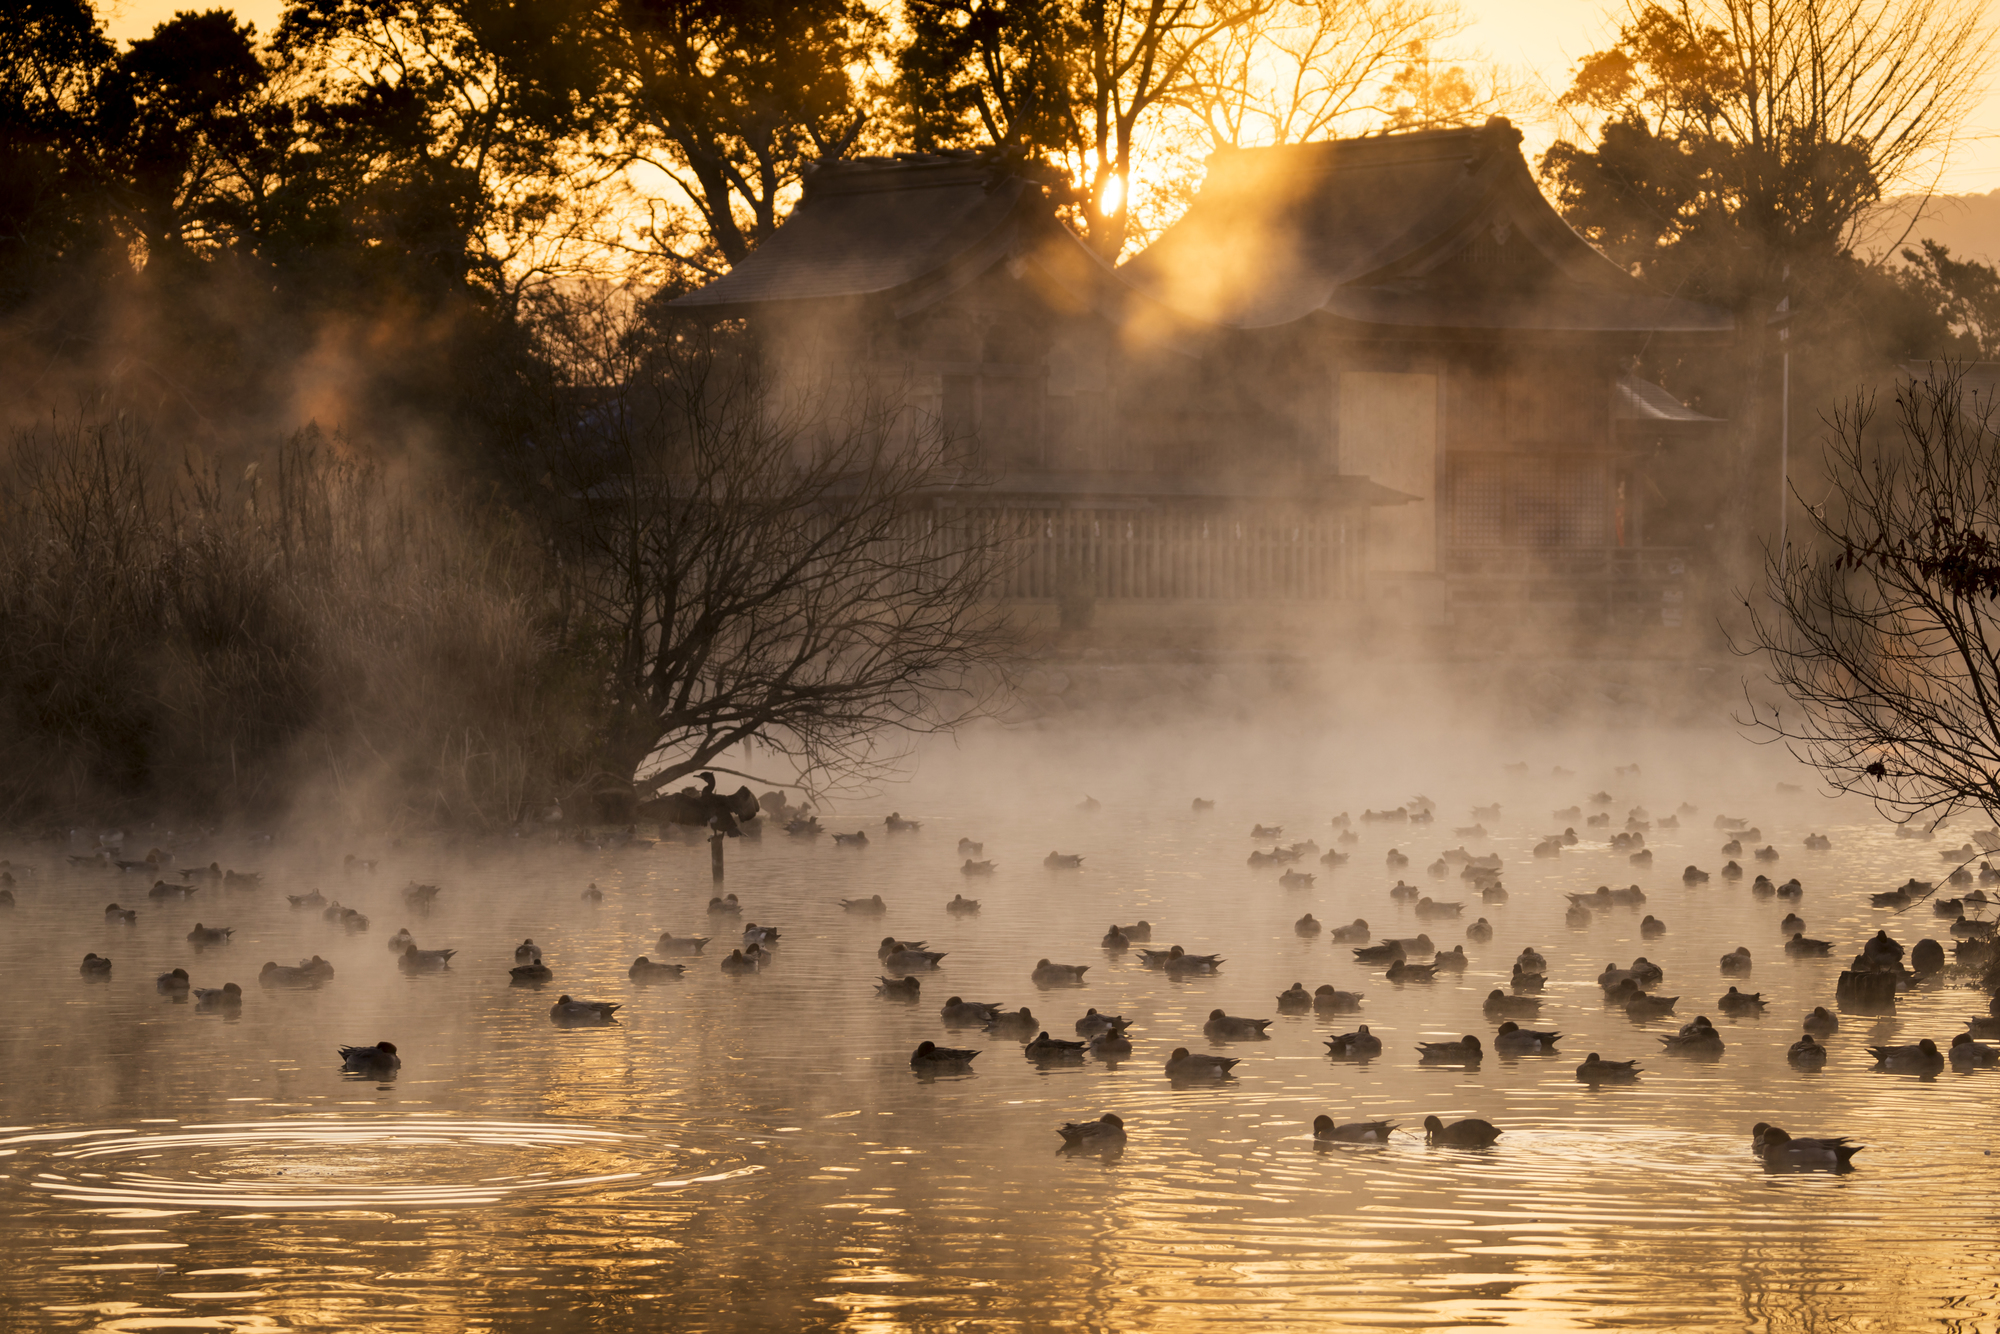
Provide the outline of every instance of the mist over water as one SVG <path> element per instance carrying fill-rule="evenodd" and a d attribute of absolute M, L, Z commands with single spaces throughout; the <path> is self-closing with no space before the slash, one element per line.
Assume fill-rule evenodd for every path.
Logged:
<path fill-rule="evenodd" d="M 1860 802 L 1823 800 L 1789 758 L 1720 729 L 1494 726 L 1371 705 L 1343 716 L 1201 717 L 1146 731 L 1071 718 L 968 734 L 918 751 L 907 783 L 821 811 L 829 830 L 869 830 L 865 849 L 768 833 L 728 844 L 728 883 L 749 921 L 781 928 L 776 962 L 755 977 L 718 971 L 738 927 L 710 917 L 707 847 L 678 841 L 592 853 L 542 840 L 386 843 L 298 827 L 267 847 L 222 839 L 201 860 L 264 873 L 264 887 L 152 904 L 138 876 L 68 865 L 60 847 L 7 848 L 20 882 L 0 953 L 12 989 L 0 1169 L 5 1328 L 898 1328 L 988 1326 L 1348 1328 L 1991 1328 L 1996 1320 L 1992 1075 L 1913 1077 L 1872 1072 L 1868 1044 L 1950 1038 L 1986 997 L 1957 985 L 1912 992 L 1892 1019 L 1844 1016 L 1824 1072 L 1793 1072 L 1784 1053 L 1859 944 L 1883 924 L 1905 944 L 1949 934 L 1924 904 L 1899 917 L 1868 907 L 1868 892 L 1941 875 L 1971 825 L 1908 841 Z M 1387 891 L 1399 877 L 1495 926 L 1462 979 L 1396 987 L 1327 938 L 1295 935 L 1299 915 L 1457 945 L 1463 923 L 1420 921 Z M 1087 1006 L 1133 1019 L 1131 1061 L 1037 1068 L 1010 1041 L 941 1026 L 937 1008 L 952 995 L 1031 1008 L 1062 1039 Z M 1525 945 L 1548 957 L 1541 1027 L 1564 1033 L 1557 1056 L 1497 1056 L 1480 1004 Z M 1505 1132 L 1492 1150 L 1313 1145 L 1308 1126 L 1321 1111 L 1339 1120 L 1486 1117 Z M 1867 1143 L 1852 1174 L 1769 1175 L 1747 1149 L 1755 1120 Z M 1219 976 L 1178 981 L 1097 948 L 1107 925 L 1147 919 L 1154 942 L 1226 957 Z M 1299 891 L 1246 864 L 1256 822 L 1352 855 Z M 1638 1024 L 1602 1003 L 1596 973 L 1642 954 L 1663 965 L 1675 1016 Z M 949 952 L 909 1006 L 875 998 L 876 944 L 888 933 Z M 717 937 L 678 981 L 638 987 L 625 972 L 663 930 Z M 1783 856 L 1723 881 L 1717 814 L 1747 817 Z M 1131 1140 L 1118 1158 L 1060 1157 L 1055 1125 L 1120 1114 Z M 240 1019 L 206 1014 L 157 993 L 154 976 L 181 965 L 199 986 L 244 985 Z M 1504 858 L 1505 905 L 1425 867 L 1458 845 Z M 1366 992 L 1358 1016 L 1277 1016 L 1274 996 L 1295 981 Z M 1728 1048 L 1713 1065 L 1660 1056 L 1658 1038 L 1700 1012 L 1715 1019 Z M 1178 1088 L 1160 1070 L 1173 1046 L 1242 1057 L 1233 1081 Z M 393 1083 L 342 1076 L 334 1048 L 395 1041 L 405 1064 Z M 1636 883 L 1648 900 L 1566 928 L 1563 893 Z M 1472 1033 L 1489 1045 L 1480 1069 L 1419 1067 L 1414 1043 Z M 984 1049 L 966 1076 L 918 1077 L 908 1055 L 923 1039 Z M 337 970 L 319 990 L 261 989 L 257 969 L 318 953 Z M 616 1026 L 562 1030 L 547 1015 L 558 993 L 621 1004 Z M 421 947 L 459 950 L 445 973 L 404 975 L 384 944 L 406 924 Z M 1276 1019 L 1268 1042 L 1209 1043 L 1200 1030 L 1209 1010 Z M 1590 1050 L 1647 1067 L 1638 1085 L 1589 1090 L 1573 1073 Z M 1360 1023 L 1385 1038 L 1385 1054 L 1366 1064 L 1330 1061 L 1321 1039 Z M 1643 805 L 1656 862 L 1642 871 L 1605 843 Z M 316 888 L 372 919 L 353 935 L 284 898 Z M 1787 959 L 1778 929 L 1789 910 L 1835 947 L 1830 959 Z M 542 988 L 509 986 L 513 946 L 532 936 L 555 974 Z M 1028 974 L 1038 958 L 1091 966 L 1082 988 L 1037 991 Z M 1361 823 L 1420 792 L 1438 804 L 1435 825 Z M 1763 1018 L 1730 1020 L 1713 1003 L 1732 981 L 1770 1002 Z M 1752 897 L 1757 871 L 1804 881 L 1800 902 Z M 993 877 L 961 876 L 958 837 L 983 841 Z M 183 938 L 195 921 L 235 928 L 231 944 L 197 951 Z M 427 917 L 405 910 L 400 890 L 412 880 L 444 887 Z M 1582 840 L 1558 859 L 1534 859 L 1533 844 L 1572 823 Z M 1756 960 L 1749 980 L 1721 978 L 1717 958 L 1743 944 Z M 115 960 L 109 983 L 76 975 L 87 949 Z M 1608 829 L 1550 815 L 1573 804 L 1614 817 Z M 877 894 L 886 917 L 848 915 L 837 900 Z M 1453 833 L 1497 800 L 1485 840 Z M 135 927 L 100 920 L 112 899 L 141 911 Z M 1345 810 L 1361 838 L 1339 846 L 1328 819 Z M 1083 854 L 1078 872 L 1044 869 L 1050 850 Z M 984 902 L 977 917 L 944 912 L 957 892 Z M 381 861 L 375 874 L 341 872 L 348 852 Z M 889 810 L 923 823 L 914 834 L 883 831 Z M 1715 878 L 1684 888 L 1690 862 Z M 1669 934 L 1641 940 L 1648 912 Z"/>

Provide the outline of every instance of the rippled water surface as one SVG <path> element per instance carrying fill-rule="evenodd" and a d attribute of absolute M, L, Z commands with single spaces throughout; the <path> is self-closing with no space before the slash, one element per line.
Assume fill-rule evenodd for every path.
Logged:
<path fill-rule="evenodd" d="M 1943 1045 L 1986 998 L 1961 987 L 1922 991 L 1887 1020 L 1846 1017 L 1819 1074 L 1784 1062 L 1808 1008 L 1830 1002 L 1842 960 L 1885 921 L 1904 942 L 1945 935 L 1927 908 L 1897 918 L 1868 906 L 1867 892 L 1944 870 L 1937 852 L 1961 840 L 1900 841 L 1873 811 L 1779 792 L 1807 780 L 1739 742 L 1710 738 L 1701 763 L 1667 738 L 1520 740 L 1533 777 L 1439 748 L 1359 747 L 1351 738 L 1300 733 L 1189 735 L 1185 747 L 1141 753 L 1115 733 L 969 740 L 925 755 L 910 784 L 836 810 L 830 828 L 870 828 L 864 850 L 772 835 L 729 845 L 728 889 L 784 934 L 764 974 L 723 976 L 715 965 L 734 933 L 703 911 L 711 892 L 707 848 L 675 843 L 590 853 L 543 843 L 338 842 L 301 833 L 269 847 L 220 839 L 213 856 L 263 872 L 260 891 L 205 889 L 186 904 L 151 904 L 145 879 L 67 865 L 62 848 L 13 848 L 19 905 L 0 925 L 12 1021 L 0 1037 L 0 1285 L 7 1329 L 620 1329 L 1241 1326 L 1254 1328 L 1819 1329 L 2000 1328 L 1996 1077 L 1872 1071 L 1863 1048 L 1931 1036 Z M 1292 930 L 1308 909 L 1329 925 L 1367 917 L 1378 936 L 1463 938 L 1463 925 L 1418 923 L 1383 863 L 1392 845 L 1414 864 L 1400 874 L 1495 925 L 1464 979 L 1396 988 L 1323 936 L 1303 941 Z M 1565 1034 L 1560 1055 L 1419 1068 L 1416 1041 L 1494 1030 L 1479 1010 L 1521 948 L 1549 959 L 1542 1021 Z M 1134 1019 L 1135 1057 L 1037 1069 L 1013 1042 L 943 1029 L 945 996 L 1028 1005 L 1064 1038 L 1087 1005 Z M 1283 823 L 1286 837 L 1335 846 L 1329 816 L 1398 804 L 1418 791 L 1438 802 L 1430 828 L 1358 824 L 1351 862 L 1306 890 L 1245 865 L 1253 822 Z M 1308 1136 L 1323 1110 L 1339 1120 L 1482 1116 L 1505 1130 L 1482 1152 L 1430 1149 L 1414 1134 L 1383 1146 L 1318 1149 Z M 1689 862 L 1717 871 L 1719 812 L 1756 822 L 1804 901 L 1755 900 L 1744 883 L 1682 888 Z M 1280 1016 L 1268 1041 L 1220 1047 L 1202 1037 L 1203 1016 L 1275 1016 L 1274 996 L 1294 981 L 1365 991 L 1363 1012 L 1333 1020 Z M 1748 1126 L 1849 1135 L 1868 1145 L 1847 1175 L 1770 1175 L 1747 1152 Z M 1154 922 L 1156 944 L 1228 957 L 1220 976 L 1177 982 L 1096 947 L 1108 923 Z M 1683 997 L 1678 1015 L 1635 1024 L 1600 1001 L 1599 970 L 1643 953 L 1667 968 L 1663 993 Z M 1550 813 L 1577 804 L 1657 819 L 1693 802 L 1678 831 L 1655 829 L 1656 865 L 1641 871 L 1604 846 L 1604 831 Z M 875 943 L 891 932 L 950 952 L 909 1006 L 874 997 Z M 664 929 L 719 937 L 687 975 L 664 986 L 631 984 L 625 968 Z M 1447 846 L 1500 853 L 1511 901 L 1488 906 L 1425 866 Z M 1066 1158 L 1054 1126 L 1116 1110 L 1131 1129 L 1120 1157 Z M 1740 943 L 1766 1017 L 1732 1021 L 1717 1014 L 1718 956 Z M 181 965 L 199 986 L 242 984 L 240 1018 L 201 1012 L 157 993 L 154 976 Z M 1657 1035 L 1710 1012 L 1728 1043 L 1715 1064 L 1659 1057 Z M 1639 882 L 1645 909 L 1601 911 L 1587 928 L 1564 926 L 1562 892 Z M 1236 1079 L 1178 1088 L 1161 1074 L 1170 1049 L 1240 1056 Z M 335 1048 L 389 1039 L 406 1061 L 393 1083 L 342 1076 Z M 923 1039 L 983 1048 L 972 1074 L 920 1078 L 907 1062 Z M 402 975 L 384 945 L 407 924 L 423 945 L 459 951 L 448 972 Z M 259 988 L 258 967 L 322 954 L 337 976 L 317 990 Z M 623 1006 L 614 1027 L 564 1030 L 548 1007 L 560 992 Z M 1582 1055 L 1643 1059 L 1637 1085 L 1593 1090 L 1576 1083 Z M 367 933 L 347 934 L 285 895 L 315 888 L 371 916 Z M 1388 1044 L 1363 1065 L 1325 1056 L 1322 1037 L 1366 1021 Z M 1780 948 L 1779 919 L 1794 905 L 1835 957 L 1789 961 Z M 512 946 L 532 936 L 555 970 L 548 988 L 509 985 Z M 1088 986 L 1038 992 L 1028 981 L 1036 958 L 1089 964 Z M 1559 860 L 1529 852 L 1539 836 L 1573 822 L 1584 840 Z M 444 887 L 429 916 L 407 912 L 399 890 L 413 879 Z M 984 842 L 999 872 L 962 877 L 961 835 Z M 198 952 L 183 939 L 196 920 L 235 929 L 232 943 Z M 1475 803 L 1502 802 L 1489 838 L 1459 837 Z M 887 918 L 848 916 L 839 898 L 882 894 Z M 110 955 L 111 979 L 81 978 L 85 951 Z M 103 921 L 105 903 L 138 906 L 136 926 Z M 1050 851 L 1086 856 L 1080 872 L 1049 872 Z M 376 874 L 342 873 L 348 852 L 381 859 Z M 976 918 L 942 906 L 964 891 L 985 903 Z M 1643 912 L 1668 924 L 1662 939 L 1641 941 Z M 1834 840 L 1833 853 L 1805 853 L 1808 832 Z M 886 835 L 893 807 L 920 832 Z"/>

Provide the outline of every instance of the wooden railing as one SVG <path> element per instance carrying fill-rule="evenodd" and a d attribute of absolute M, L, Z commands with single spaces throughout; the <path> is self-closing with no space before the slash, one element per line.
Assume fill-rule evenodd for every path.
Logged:
<path fill-rule="evenodd" d="M 1684 589 L 1694 553 L 1688 548 L 1638 547 L 1546 548 L 1459 547 L 1447 549 L 1444 561 L 1454 607 L 1526 605 L 1573 611 L 1577 615 L 1620 623 L 1678 626 L 1683 622 Z"/>
<path fill-rule="evenodd" d="M 1361 597 L 1363 526 L 1349 516 L 1251 508 L 1212 513 L 1149 509 L 1020 509 L 994 511 L 994 520 L 1020 544 L 1017 560 L 1004 580 L 1002 596 L 1018 598 L 1249 600 L 1347 600 Z"/>

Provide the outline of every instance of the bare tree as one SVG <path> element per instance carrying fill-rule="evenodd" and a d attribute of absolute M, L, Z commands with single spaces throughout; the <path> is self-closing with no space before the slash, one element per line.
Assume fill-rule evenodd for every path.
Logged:
<path fill-rule="evenodd" d="M 540 429 L 538 463 L 553 501 L 552 540 L 562 562 L 563 636 L 602 679 L 601 772 L 645 796 L 749 743 L 785 758 L 811 790 L 868 774 L 895 758 L 882 744 L 888 736 L 950 728 L 980 709 L 982 675 L 1013 643 L 1001 611 L 987 596 L 1009 546 L 974 510 L 938 504 L 943 490 L 964 498 L 975 482 L 962 446 L 913 414 L 899 395 L 860 386 L 775 381 L 742 335 L 676 326 L 638 336 L 608 320 L 577 384 Z"/>
<path fill-rule="evenodd" d="M 1798 708 L 1753 705 L 1755 729 L 1816 767 L 1833 789 L 1867 795 L 1898 820 L 1939 820 L 1964 809 L 2000 819 L 2000 444 L 1991 400 L 1966 390 L 1961 369 L 1952 366 L 1897 388 L 1894 432 L 1886 439 L 1871 429 L 1873 399 L 1861 398 L 1836 413 L 1825 455 L 1831 491 L 1822 504 L 1799 497 L 1811 524 L 1805 539 L 1767 558 L 1775 610 L 1750 605 L 1748 651 L 1764 655 L 1771 678 Z"/>

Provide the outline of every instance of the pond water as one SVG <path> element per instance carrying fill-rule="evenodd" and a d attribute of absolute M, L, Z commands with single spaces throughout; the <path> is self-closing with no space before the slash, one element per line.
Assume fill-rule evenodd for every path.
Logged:
<path fill-rule="evenodd" d="M 1793 1072 L 1784 1053 L 1859 944 L 1883 923 L 1906 944 L 1946 933 L 1925 907 L 1896 918 L 1868 905 L 1869 891 L 1944 874 L 1937 843 L 1903 840 L 1866 804 L 1824 800 L 1785 758 L 1724 736 L 1520 737 L 1493 758 L 1302 728 L 1184 730 L 1170 744 L 1055 727 L 926 750 L 911 782 L 833 810 L 830 829 L 870 828 L 865 849 L 770 834 L 728 845 L 728 882 L 750 920 L 781 928 L 776 963 L 754 977 L 723 976 L 729 924 L 710 922 L 708 850 L 678 842 L 595 852 L 516 839 L 474 846 L 286 834 L 270 845 L 219 839 L 202 859 L 264 874 L 259 890 L 203 889 L 188 903 L 149 903 L 144 876 L 69 865 L 60 847 L 13 847 L 18 901 L 0 941 L 10 997 L 0 1138 L 0 1328 L 17 1329 L 1055 1328 L 1992 1329 L 2000 1326 L 1996 1075 L 1910 1077 L 1871 1070 L 1868 1044 L 1950 1038 L 1986 998 L 1949 984 L 1908 995 L 1893 1019 L 1844 1018 L 1822 1073 Z M 1386 891 L 1400 877 L 1494 924 L 1463 979 L 1399 987 L 1328 939 L 1295 935 L 1299 915 L 1458 944 L 1463 925 L 1420 922 Z M 1416 1041 L 1494 1032 L 1479 1006 L 1526 944 L 1550 962 L 1541 1027 L 1563 1031 L 1560 1056 L 1487 1058 L 1477 1070 L 1419 1067 Z M 1132 1060 L 1039 1069 L 1012 1042 L 940 1025 L 949 994 L 1033 1008 L 1064 1039 L 1087 1006 L 1133 1019 Z M 1362 825 L 1349 863 L 1296 890 L 1245 864 L 1258 821 L 1334 848 L 1333 814 L 1395 806 L 1419 791 L 1438 803 L 1432 827 Z M 1806 888 L 1802 903 L 1754 899 L 1746 881 L 1682 887 L 1682 866 L 1722 867 L 1717 813 L 1750 818 Z M 1400 1132 L 1385 1146 L 1315 1148 L 1308 1125 L 1322 1111 L 1340 1120 L 1486 1117 L 1505 1132 L 1492 1150 L 1441 1150 Z M 1853 1173 L 1772 1175 L 1747 1151 L 1755 1120 L 1865 1142 Z M 1165 943 L 1227 957 L 1219 976 L 1178 981 L 1097 948 L 1107 924 L 1145 918 Z M 1638 1024 L 1602 1004 L 1595 974 L 1642 953 L 1664 965 L 1676 1016 Z M 876 999 L 876 942 L 889 933 L 950 952 L 910 1006 Z M 1685 800 L 1699 812 L 1647 835 L 1657 864 L 1642 871 L 1562 808 L 1669 816 Z M 638 987 L 625 969 L 664 930 L 720 937 L 677 981 Z M 1441 850 L 1460 845 L 1504 858 L 1504 906 L 1424 873 Z M 1747 944 L 1768 1014 L 1735 1021 L 1716 1013 L 1720 954 Z M 1131 1139 L 1117 1158 L 1061 1156 L 1055 1125 L 1108 1111 L 1124 1117 Z M 1358 1017 L 1276 1017 L 1275 995 L 1295 981 L 1365 991 Z M 181 965 L 199 986 L 243 985 L 241 1016 L 208 1014 L 159 994 L 154 976 Z M 1663 1058 L 1657 1038 L 1698 1012 L 1714 1017 L 1728 1046 L 1712 1065 Z M 1242 1057 L 1233 1080 L 1178 1087 L 1161 1070 L 1174 1046 Z M 1637 882 L 1649 901 L 1567 928 L 1563 893 Z M 391 1083 L 342 1075 L 336 1046 L 395 1041 L 405 1066 Z M 258 967 L 318 953 L 337 970 L 318 990 L 264 990 Z M 984 1049 L 968 1075 L 920 1078 L 908 1058 L 923 1039 Z M 384 946 L 406 924 L 422 946 L 457 949 L 448 972 L 407 976 Z M 547 1013 L 558 992 L 622 1005 L 612 1027 L 559 1029 Z M 1213 1008 L 1276 1020 L 1264 1042 L 1207 1043 L 1202 1018 Z M 1386 1039 L 1385 1055 L 1364 1065 L 1329 1060 L 1322 1039 L 1359 1021 Z M 1589 1089 L 1573 1072 L 1587 1051 L 1645 1063 L 1637 1085 Z M 509 986 L 512 947 L 527 936 L 543 947 L 556 980 L 542 989 Z M 353 935 L 285 899 L 316 888 L 373 919 Z M 1778 920 L 1795 907 L 1835 957 L 1788 960 Z M 1028 974 L 1038 958 L 1091 965 L 1081 989 L 1036 991 Z M 1529 855 L 1537 838 L 1570 823 L 1583 840 L 1553 861 Z M 982 839 L 996 875 L 962 877 L 959 837 Z M 412 880 L 443 886 L 427 916 L 405 911 L 399 891 Z M 184 938 L 195 921 L 234 928 L 231 943 L 197 951 Z M 882 894 L 887 917 L 849 916 L 836 900 Z M 108 982 L 77 975 L 86 950 L 114 960 Z M 1452 832 L 1497 800 L 1485 839 Z M 1084 854 L 1080 871 L 1045 870 L 1051 849 Z M 110 900 L 140 909 L 135 926 L 103 921 Z M 923 822 L 916 833 L 884 834 L 889 809 Z M 959 891 L 984 901 L 973 918 L 943 911 Z M 345 853 L 380 860 L 376 872 L 342 873 Z M 1662 917 L 1669 934 L 1641 941 L 1642 914 Z"/>

